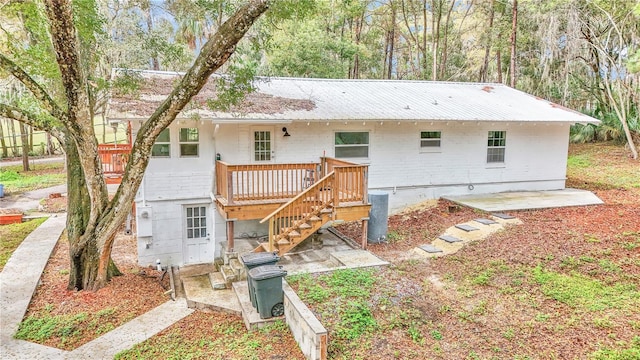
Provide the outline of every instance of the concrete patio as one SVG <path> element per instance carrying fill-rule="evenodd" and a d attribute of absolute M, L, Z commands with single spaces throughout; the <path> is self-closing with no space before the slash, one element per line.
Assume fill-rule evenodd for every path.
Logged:
<path fill-rule="evenodd" d="M 552 208 L 572 206 L 598 205 L 604 202 L 590 191 L 568 188 L 559 190 L 510 192 L 488 194 L 453 196 L 444 196 L 443 198 L 465 206 L 489 212 L 538 209 Z"/>

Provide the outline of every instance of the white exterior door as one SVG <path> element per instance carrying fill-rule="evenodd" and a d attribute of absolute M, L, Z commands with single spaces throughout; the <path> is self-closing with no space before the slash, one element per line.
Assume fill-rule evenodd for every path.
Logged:
<path fill-rule="evenodd" d="M 274 137 L 274 132 L 272 127 L 254 127 L 251 132 L 251 152 L 251 163 L 266 163 L 273 162 L 275 158 Z"/>
<path fill-rule="evenodd" d="M 214 256 L 213 241 L 211 241 L 211 230 L 208 209 L 208 205 L 190 205 L 184 207 L 184 264 L 194 264 L 212 262 L 214 261 Z"/>

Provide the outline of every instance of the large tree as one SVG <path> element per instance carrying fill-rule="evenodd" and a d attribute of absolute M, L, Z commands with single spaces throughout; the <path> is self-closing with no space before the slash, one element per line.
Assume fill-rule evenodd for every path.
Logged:
<path fill-rule="evenodd" d="M 198 93 L 213 72 L 225 63 L 234 52 L 237 44 L 257 19 L 276 1 L 262 0 L 249 0 L 235 11 L 202 46 L 199 54 L 180 82 L 149 119 L 143 123 L 133 144 L 132 151 L 122 182 L 113 198 L 109 199 L 98 152 L 93 123 L 93 111 L 90 100 L 93 95 L 94 83 L 91 78 L 95 54 L 82 45 L 83 32 L 97 25 L 83 17 L 89 7 L 89 13 L 97 8 L 94 1 L 45 0 L 43 6 L 36 4 L 47 19 L 49 42 L 48 47 L 55 56 L 55 77 L 48 79 L 31 76 L 33 72 L 16 58 L 20 47 L 0 52 L 0 69 L 19 80 L 30 91 L 38 106 L 29 108 L 6 102 L 0 102 L 0 117 L 10 118 L 49 132 L 64 144 L 68 167 L 68 210 L 67 225 L 71 259 L 69 288 L 95 290 L 103 287 L 117 271 L 111 260 L 111 251 L 116 232 L 128 214 L 148 163 L 152 145 L 159 134 L 172 122 L 193 96 Z"/>

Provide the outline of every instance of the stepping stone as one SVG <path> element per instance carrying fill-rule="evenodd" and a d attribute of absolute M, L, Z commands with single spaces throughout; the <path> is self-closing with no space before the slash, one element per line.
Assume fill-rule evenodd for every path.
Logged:
<path fill-rule="evenodd" d="M 438 237 L 440 238 L 439 239 L 443 240 L 449 243 L 462 242 L 462 240 L 453 236 L 449 235 L 442 235 Z"/>
<path fill-rule="evenodd" d="M 455 225 L 455 227 L 461 230 L 468 232 L 474 231 L 479 229 L 465 224 L 461 224 L 459 225 Z"/>
<path fill-rule="evenodd" d="M 428 244 L 427 245 L 423 245 L 419 246 L 419 248 L 429 253 L 441 253 L 444 251 L 440 249 L 435 247 L 435 246 Z"/>
<path fill-rule="evenodd" d="M 498 223 L 492 220 L 483 218 L 473 220 L 475 221 L 482 224 L 487 225 L 496 224 Z"/>
<path fill-rule="evenodd" d="M 515 217 L 507 214 L 501 213 L 493 213 L 492 215 L 498 218 L 506 220 L 513 219 L 515 219 Z"/>

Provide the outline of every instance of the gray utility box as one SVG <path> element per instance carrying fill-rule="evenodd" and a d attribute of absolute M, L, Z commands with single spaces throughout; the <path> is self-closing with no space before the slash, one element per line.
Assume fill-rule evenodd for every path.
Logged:
<path fill-rule="evenodd" d="M 275 265 L 280 259 L 276 252 L 262 252 L 260 253 L 249 253 L 241 256 L 242 261 L 244 264 L 247 275 L 247 280 L 249 292 L 249 296 L 252 304 L 254 308 L 257 308 L 257 304 L 255 299 L 255 295 L 253 291 L 252 279 L 249 273 L 250 270 L 255 268 L 259 266 L 268 265 Z"/>
<path fill-rule="evenodd" d="M 388 228 L 388 208 L 389 194 L 382 191 L 370 191 L 368 194 L 369 201 L 371 204 L 368 223 L 367 236 L 368 243 L 376 243 L 384 242 L 386 239 Z"/>
<path fill-rule="evenodd" d="M 253 291 L 255 295 L 256 305 L 261 319 L 265 319 L 284 315 L 284 298 L 282 284 L 282 279 L 287 273 L 281 266 L 269 265 L 264 265 L 253 269 L 249 271 L 249 276 L 252 280 Z"/>

